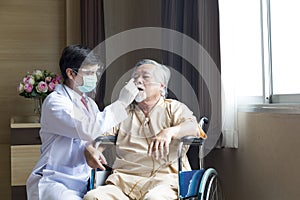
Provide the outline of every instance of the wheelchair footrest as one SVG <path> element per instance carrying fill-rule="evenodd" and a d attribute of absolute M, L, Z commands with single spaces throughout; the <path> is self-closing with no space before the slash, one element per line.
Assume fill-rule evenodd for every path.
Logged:
<path fill-rule="evenodd" d="M 197 196 L 198 194 L 201 179 L 205 171 L 206 170 L 202 169 L 200 170 L 182 171 L 179 172 L 179 197 L 183 199 L 185 198 Z"/>

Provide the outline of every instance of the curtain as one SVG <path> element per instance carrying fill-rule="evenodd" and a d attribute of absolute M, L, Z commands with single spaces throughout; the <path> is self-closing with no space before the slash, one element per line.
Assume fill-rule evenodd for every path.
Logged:
<path fill-rule="evenodd" d="M 163 63 L 173 68 L 180 75 L 176 78 L 177 86 L 172 88 L 180 88 L 179 90 L 173 91 L 169 91 L 170 97 L 178 99 L 186 104 L 194 113 L 199 120 L 201 116 L 205 116 L 211 119 L 213 110 L 217 120 L 209 125 L 208 132 L 209 138 L 205 145 L 204 155 L 208 154 L 210 150 L 216 146 L 217 142 L 221 138 L 221 85 L 220 74 L 221 70 L 220 53 L 219 24 L 219 19 L 218 0 L 191 0 L 187 1 L 177 0 L 167 0 L 162 2 L 162 27 L 174 30 L 186 35 L 199 43 L 200 46 L 196 48 L 190 47 L 186 47 L 185 40 L 179 41 L 167 36 L 162 36 L 164 44 L 171 48 L 174 43 L 181 43 L 182 49 L 182 55 L 190 55 L 197 58 L 196 64 L 199 68 L 195 66 L 182 56 L 169 52 L 163 52 Z M 198 151 L 197 147 L 191 147 L 188 153 L 189 158 L 193 157 L 190 161 L 192 168 L 199 168 L 199 160 L 195 158 L 196 151 Z M 219 75 L 214 78 L 205 78 L 212 72 L 213 64 L 217 69 Z M 210 88 L 213 86 L 217 92 L 212 101 Z M 210 58 L 205 58 L 205 53 L 199 53 L 206 51 Z M 191 87 L 191 89 L 186 87 L 186 80 Z M 194 93 L 197 98 L 192 98 Z M 211 59 L 213 63 L 206 61 Z M 200 51 L 203 47 L 204 51 Z M 214 129 L 214 126 L 219 127 Z"/>
<path fill-rule="evenodd" d="M 82 44 L 87 46 L 92 49 L 105 40 L 105 36 L 104 15 L 103 0 L 81 0 L 81 33 L 82 39 L 81 37 Z M 99 78 L 100 80 L 96 89 L 96 93 L 94 96 L 96 102 L 100 110 L 103 110 L 104 106 L 105 87 L 106 83 L 106 75 L 105 70 Z M 106 61 L 102 60 L 100 61 L 104 63 Z"/>
<path fill-rule="evenodd" d="M 222 97 L 223 118 L 224 146 L 227 147 L 238 148 L 238 139 L 239 131 L 237 122 L 238 120 L 238 106 L 246 107 L 252 104 L 259 104 L 264 103 L 263 94 L 264 96 L 263 84 L 264 86 L 262 65 L 268 60 L 266 56 L 264 56 L 262 50 L 268 48 L 264 48 L 261 46 L 268 42 L 267 40 L 263 41 L 263 34 L 265 30 L 262 26 L 263 24 L 267 25 L 263 19 L 266 17 L 263 10 L 264 1 L 257 0 L 253 1 L 225 0 L 219 0 L 220 16 L 220 35 L 221 41 L 222 77 L 223 92 Z"/>

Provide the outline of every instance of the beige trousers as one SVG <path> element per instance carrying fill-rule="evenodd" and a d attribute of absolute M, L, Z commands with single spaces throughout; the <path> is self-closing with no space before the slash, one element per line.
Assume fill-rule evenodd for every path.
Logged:
<path fill-rule="evenodd" d="M 84 196 L 84 200 L 136 200 L 129 197 L 125 194 L 122 191 L 118 186 L 112 185 L 107 185 L 103 186 L 100 186 L 96 189 L 90 191 Z M 172 189 L 169 185 L 158 185 L 147 192 L 142 198 L 137 200 L 174 200 L 178 199 L 177 194 L 177 192 Z"/>

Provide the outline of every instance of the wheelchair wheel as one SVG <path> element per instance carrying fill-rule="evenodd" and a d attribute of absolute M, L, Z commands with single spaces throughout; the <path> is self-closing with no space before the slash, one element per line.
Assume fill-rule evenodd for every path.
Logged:
<path fill-rule="evenodd" d="M 201 200 L 223 200 L 223 195 L 220 181 L 217 173 L 215 169 L 211 168 L 210 168 L 206 170 L 202 178 L 199 189 L 199 195 L 198 199 Z"/>

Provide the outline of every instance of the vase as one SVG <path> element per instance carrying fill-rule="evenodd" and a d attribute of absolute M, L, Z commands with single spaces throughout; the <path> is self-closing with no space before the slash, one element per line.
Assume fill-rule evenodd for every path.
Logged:
<path fill-rule="evenodd" d="M 34 112 L 38 117 L 40 121 L 42 107 L 43 99 L 42 97 L 35 97 L 33 98 L 34 100 Z"/>

